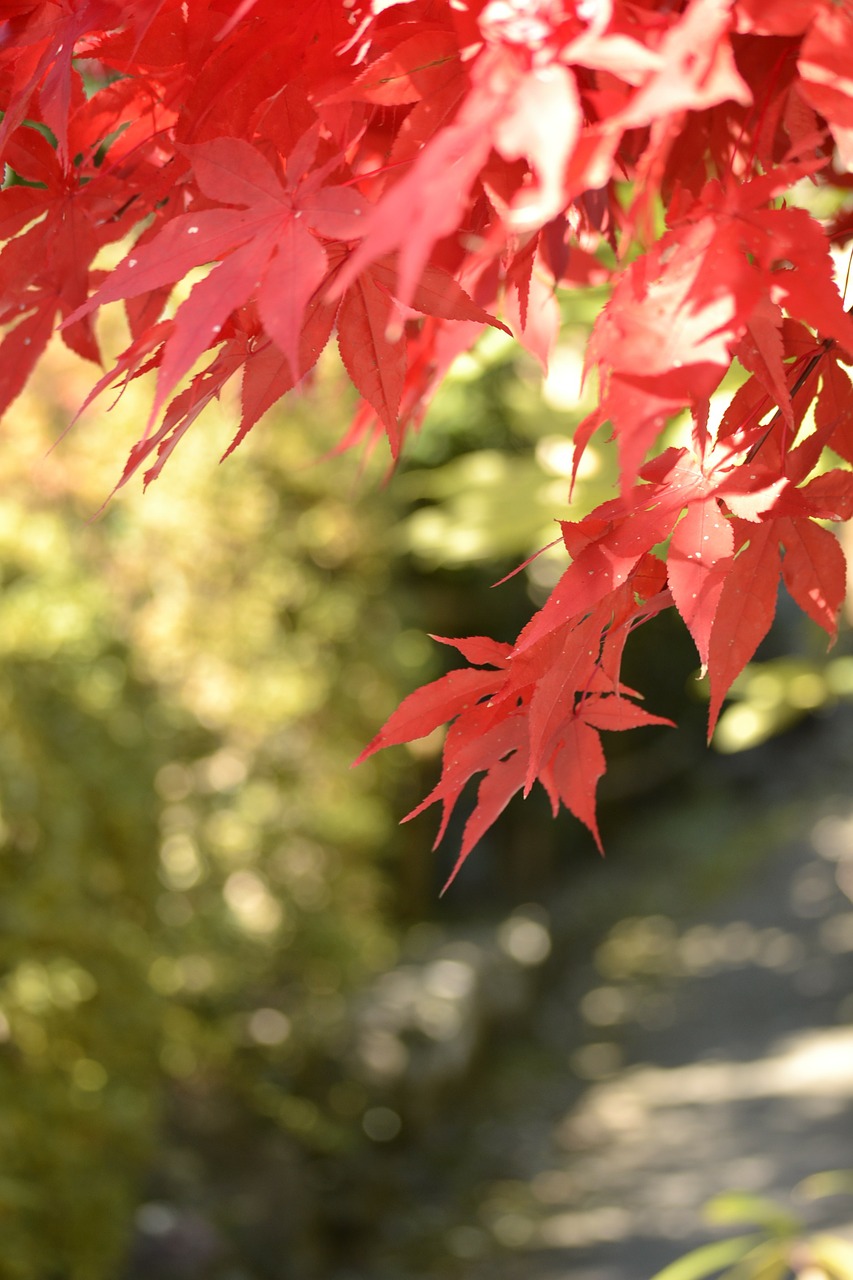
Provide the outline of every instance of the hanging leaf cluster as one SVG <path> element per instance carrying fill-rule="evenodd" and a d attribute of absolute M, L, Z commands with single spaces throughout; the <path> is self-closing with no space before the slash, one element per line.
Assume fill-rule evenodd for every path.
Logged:
<path fill-rule="evenodd" d="M 102 306 L 123 304 L 130 344 L 94 383 L 92 396 L 156 370 L 151 415 L 120 476 L 154 479 L 185 432 L 230 379 L 240 379 L 240 415 L 232 447 L 309 372 L 332 341 L 362 401 L 344 444 L 385 437 L 395 459 L 450 365 L 490 325 L 508 330 L 544 364 L 560 326 L 554 291 L 610 279 L 613 288 L 591 336 L 585 364 L 599 385 L 598 405 L 575 433 L 575 459 L 598 430 L 617 441 L 620 492 L 583 519 L 560 521 L 568 566 L 551 595 L 511 645 L 480 637 L 450 641 L 469 664 L 409 696 L 364 753 L 448 727 L 441 779 L 422 805 L 442 804 L 441 836 L 465 784 L 482 774 L 461 844 L 460 863 L 515 793 L 539 783 L 598 837 L 594 795 L 605 766 L 600 734 L 661 722 L 620 679 L 629 632 L 670 606 L 680 613 L 711 681 L 710 730 L 729 688 L 771 627 L 780 583 L 833 641 L 845 588 L 845 558 L 828 524 L 853 514 L 852 327 L 835 269 L 853 232 L 848 193 L 853 160 L 853 5 L 847 0 L 314 0 L 291 6 L 272 0 L 18 0 L 0 7 L 0 147 L 8 175 L 0 196 L 0 410 L 11 406 L 56 329 L 75 353 L 101 364 L 95 321 Z M 821 221 L 788 198 L 797 183 L 835 190 L 834 215 Z M 735 360 L 748 375 L 717 426 L 710 400 Z M 690 447 L 661 449 L 665 424 L 686 411 L 693 422 Z M 105 245 L 133 244 L 114 270 L 98 266 Z M 194 283 L 176 308 L 169 300 L 188 275 Z"/>

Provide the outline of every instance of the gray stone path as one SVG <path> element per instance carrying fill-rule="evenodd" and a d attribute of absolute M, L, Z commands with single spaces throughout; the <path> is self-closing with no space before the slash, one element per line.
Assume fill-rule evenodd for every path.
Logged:
<path fill-rule="evenodd" d="M 603 941 L 586 973 L 570 972 L 549 1000 L 548 1018 L 559 1017 L 559 1010 L 579 1007 L 587 1029 L 583 1045 L 567 1051 L 567 1064 L 584 1085 L 561 1100 L 550 1087 L 519 1121 L 517 1133 L 508 1119 L 502 1140 L 518 1147 L 515 1177 L 491 1189 L 471 1227 L 458 1229 L 454 1249 L 469 1280 L 642 1280 L 698 1243 L 716 1237 L 702 1217 L 701 1206 L 717 1192 L 741 1189 L 790 1201 L 789 1191 L 803 1178 L 817 1171 L 853 1167 L 853 785 L 847 798 L 826 799 L 795 843 L 766 861 L 733 896 L 713 910 L 684 921 L 653 915 L 623 920 Z M 853 1220 L 853 1199 L 826 1201 L 823 1222 L 846 1231 Z M 483 1256 L 477 1242 L 485 1227 L 503 1246 L 502 1256 Z"/>

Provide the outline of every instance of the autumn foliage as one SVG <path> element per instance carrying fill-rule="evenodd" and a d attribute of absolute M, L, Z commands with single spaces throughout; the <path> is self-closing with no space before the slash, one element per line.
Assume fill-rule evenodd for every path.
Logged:
<path fill-rule="evenodd" d="M 772 625 L 780 577 L 795 602 L 833 639 L 845 586 L 844 555 L 827 524 L 853 515 L 853 429 L 853 324 L 835 279 L 853 223 L 845 198 L 853 162 L 853 11 L 849 0 L 389 0 L 130 0 L 0 4 L 0 144 L 8 175 L 0 202 L 0 408 L 11 405 L 56 328 L 74 352 L 100 363 L 94 319 L 105 304 L 123 303 L 131 341 L 93 387 L 93 396 L 156 369 L 152 414 L 121 475 L 153 479 L 206 404 L 238 376 L 242 411 L 233 444 L 310 372 L 332 337 L 362 402 L 343 443 L 369 443 L 384 433 L 395 459 L 451 363 L 489 325 L 506 328 L 545 365 L 560 322 L 556 290 L 611 280 L 612 293 L 593 330 L 585 365 L 599 387 L 598 406 L 575 433 L 575 460 L 597 430 L 616 438 L 620 491 L 584 519 L 559 521 L 568 564 L 552 595 L 511 644 L 480 637 L 449 641 L 469 664 L 409 696 L 363 754 L 420 737 L 449 722 L 440 780 L 420 807 L 442 804 L 441 836 L 467 782 L 484 774 L 463 837 L 459 864 L 515 794 L 539 782 L 598 837 L 594 793 L 605 766 L 600 734 L 661 722 L 619 678 L 623 651 L 632 629 L 674 605 L 710 677 L 712 730 L 727 692 Z M 710 398 L 736 360 L 745 376 L 719 423 L 709 417 Z M 686 410 L 692 419 L 691 447 L 660 449 L 663 427 Z M 797 185 L 836 193 L 821 221 L 789 195 Z M 113 270 L 102 269 L 99 251 L 132 236 L 132 247 Z M 169 295 L 191 272 L 194 284 L 176 309 Z"/>

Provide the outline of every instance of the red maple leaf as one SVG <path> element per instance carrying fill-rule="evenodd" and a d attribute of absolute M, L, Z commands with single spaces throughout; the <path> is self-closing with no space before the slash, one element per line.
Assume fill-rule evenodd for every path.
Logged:
<path fill-rule="evenodd" d="M 297 159 L 295 176 L 285 185 L 258 149 L 240 138 L 221 138 L 184 149 L 191 160 L 194 179 L 203 196 L 218 206 L 175 215 L 153 238 L 133 248 L 90 299 L 69 318 L 70 322 L 109 302 L 154 292 L 183 278 L 192 269 L 220 259 L 219 264 L 195 286 L 179 308 L 161 362 L 151 420 L 155 417 L 175 385 L 210 345 L 216 343 L 226 319 L 253 295 L 265 327 L 296 372 L 299 366 L 299 336 L 306 307 L 329 273 L 322 238 L 355 237 L 366 202 L 351 188 L 323 185 L 316 175 L 306 177 Z"/>
<path fill-rule="evenodd" d="M 461 861 L 514 795 L 542 782 L 555 808 L 564 803 L 600 842 L 594 799 L 605 762 L 600 733 L 660 723 L 621 682 L 622 655 L 633 631 L 670 606 L 680 613 L 710 678 L 712 728 L 729 688 L 771 627 L 779 585 L 833 641 L 845 585 L 844 555 L 827 523 L 853 516 L 853 322 L 841 298 L 830 253 L 849 244 L 853 223 L 844 211 L 853 143 L 853 94 L 847 69 L 853 22 L 847 7 L 816 0 L 726 0 L 568 5 L 556 0 L 458 5 L 453 0 L 291 5 L 251 0 L 232 6 L 171 0 L 6 5 L 0 23 L 0 146 L 11 176 L 0 194 L 0 409 L 19 392 L 56 324 L 74 351 L 98 361 L 94 322 L 99 307 L 123 302 L 131 340 L 91 394 L 157 371 L 152 415 L 121 476 L 156 476 L 184 434 L 231 377 L 243 376 L 234 447 L 271 406 L 309 375 L 332 336 L 362 402 L 340 448 L 386 435 L 395 459 L 450 365 L 488 323 L 511 329 L 545 367 L 560 327 L 559 286 L 614 283 L 588 344 L 586 371 L 597 375 L 598 402 L 574 433 L 575 467 L 593 432 L 604 427 L 616 438 L 620 467 L 618 494 L 581 519 L 558 512 L 567 565 L 553 593 L 509 645 L 474 636 L 453 642 L 470 665 L 410 695 L 364 754 L 449 726 L 440 780 L 425 803 L 442 803 L 441 835 L 471 778 L 481 779 L 462 841 Z M 828 187 L 841 211 L 827 224 L 787 196 L 798 183 Z M 716 427 L 710 401 L 736 362 L 748 375 Z M 690 448 L 661 448 L 661 434 L 676 414 L 691 417 Z M 113 271 L 101 270 L 100 249 L 137 229 L 136 244 Z M 189 274 L 192 283 L 173 313 L 168 301 Z"/>

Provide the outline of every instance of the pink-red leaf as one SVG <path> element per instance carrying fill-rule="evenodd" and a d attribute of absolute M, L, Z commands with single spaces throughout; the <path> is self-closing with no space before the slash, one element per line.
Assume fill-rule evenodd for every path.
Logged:
<path fill-rule="evenodd" d="M 356 99 L 384 106 L 401 105 L 420 101 L 427 95 L 435 92 L 457 73 L 459 50 L 455 35 L 451 32 L 439 30 L 428 30 L 416 34 L 398 44 L 394 49 L 376 59 L 355 81 L 352 86 L 336 95 L 341 98 Z"/>
<path fill-rule="evenodd" d="M 674 531 L 668 555 L 668 582 L 675 604 L 695 642 L 703 668 L 707 666 L 711 632 L 734 548 L 732 525 L 723 515 L 715 497 L 704 501 L 692 503 Z"/>
<path fill-rule="evenodd" d="M 439 800 L 442 805 L 442 819 L 434 844 L 435 848 L 443 837 L 456 804 L 466 784 L 477 773 L 487 771 L 513 751 L 524 750 L 525 728 L 523 717 L 489 705 L 481 704 L 470 709 L 453 724 L 448 732 L 443 752 L 442 775 L 434 790 L 403 820 L 408 821 Z"/>
<path fill-rule="evenodd" d="M 711 632 L 708 663 L 711 691 L 708 734 L 712 735 L 725 695 L 769 631 L 775 612 L 781 561 L 774 521 L 748 530 L 749 541 L 736 555 L 728 574 L 720 598 L 716 618 Z"/>
<path fill-rule="evenodd" d="M 839 610 L 844 599 L 846 587 L 846 560 L 840 544 L 833 534 L 810 520 L 786 520 L 778 522 L 779 534 L 785 550 L 782 569 L 785 586 L 796 603 L 820 626 L 825 630 L 833 643 L 837 635 Z"/>
<path fill-rule="evenodd" d="M 512 798 L 523 787 L 527 762 L 523 752 L 515 751 L 508 757 L 493 764 L 479 785 L 476 804 L 465 825 L 459 854 L 452 871 L 442 889 L 442 896 L 451 885 L 469 854 L 486 832 L 495 822 Z"/>
<path fill-rule="evenodd" d="M 440 643 L 456 648 L 468 662 L 476 666 L 488 665 L 500 668 L 506 667 L 512 651 L 512 646 L 498 642 L 486 637 L 448 638 L 432 634 L 431 638 Z"/>
<path fill-rule="evenodd" d="M 150 421 L 154 420 L 170 392 L 191 368 L 204 351 L 217 343 L 219 334 L 230 313 L 243 304 L 251 292 L 255 276 L 262 270 L 269 252 L 269 244 L 260 239 L 253 239 L 232 253 L 208 275 L 196 284 L 176 313 L 172 332 L 166 343 L 158 375 L 157 389 L 152 408 Z"/>
<path fill-rule="evenodd" d="M 418 284 L 413 291 L 409 304 L 413 310 L 448 320 L 471 321 L 492 325 L 509 334 L 507 327 L 487 311 L 476 304 L 450 274 L 439 266 L 430 265 L 425 268 Z M 393 296 L 396 288 L 396 270 L 390 262 L 380 261 L 371 266 L 370 275 Z"/>
<path fill-rule="evenodd" d="M 241 395 L 242 414 L 239 428 L 222 459 L 230 455 L 264 414 L 295 386 L 296 381 L 312 369 L 330 338 L 337 309 L 337 305 L 326 303 L 315 297 L 305 310 L 299 350 L 298 377 L 289 359 L 277 344 L 268 341 L 252 350 L 248 356 L 244 368 Z"/>
<path fill-rule="evenodd" d="M 495 672 L 464 668 L 451 672 L 410 694 L 390 717 L 377 735 L 359 756 L 355 764 L 359 763 L 384 747 L 407 742 L 426 736 L 440 726 L 474 705 L 483 697 L 493 693 L 500 679 Z"/>
<path fill-rule="evenodd" d="M 259 315 L 265 328 L 289 361 L 295 377 L 299 377 L 299 355 L 300 333 L 308 304 L 323 282 L 327 271 L 327 258 L 323 248 L 310 232 L 292 217 L 287 217 L 279 228 L 273 253 L 263 271 L 263 277 L 257 294 Z"/>
<path fill-rule="evenodd" d="M 216 210 L 176 216 L 164 226 L 154 238 L 138 248 L 133 248 L 111 273 L 96 292 L 65 321 L 69 323 L 108 303 L 142 294 L 176 282 L 196 267 L 212 262 L 250 239 L 257 230 L 257 220 L 249 213 L 233 210 Z"/>
<path fill-rule="evenodd" d="M 348 291 L 341 303 L 338 319 L 338 343 L 342 359 L 349 375 L 357 389 L 376 411 L 388 432 L 395 457 L 399 448 L 397 420 L 405 379 L 406 345 L 404 336 L 388 337 L 391 312 L 388 296 L 368 274 L 358 279 Z"/>
<path fill-rule="evenodd" d="M 529 710 L 530 756 L 524 793 L 529 791 L 544 762 L 552 754 L 555 743 L 563 733 L 565 725 L 575 716 L 575 697 L 588 687 L 597 665 L 602 627 L 602 617 L 594 611 L 590 616 L 569 632 L 560 652 L 543 668 L 530 701 Z"/>
<path fill-rule="evenodd" d="M 281 182 L 270 164 L 259 151 L 246 140 L 238 138 L 223 137 L 199 144 L 186 145 L 182 148 L 189 156 L 195 178 L 200 188 L 210 199 L 224 204 L 251 207 L 268 204 L 281 205 L 285 195 Z"/>
<path fill-rule="evenodd" d="M 670 719 L 652 714 L 627 698 L 616 696 L 594 696 L 586 697 L 579 705 L 578 713 L 587 723 L 600 730 L 619 731 L 656 725 L 673 727 L 674 722 Z"/>
<path fill-rule="evenodd" d="M 605 772 L 606 764 L 599 734 L 592 726 L 575 717 L 567 724 L 563 741 L 542 773 L 542 782 L 549 794 L 555 814 L 559 800 L 591 831 L 599 850 L 604 853 L 596 815 L 596 793 L 598 782 Z"/>

